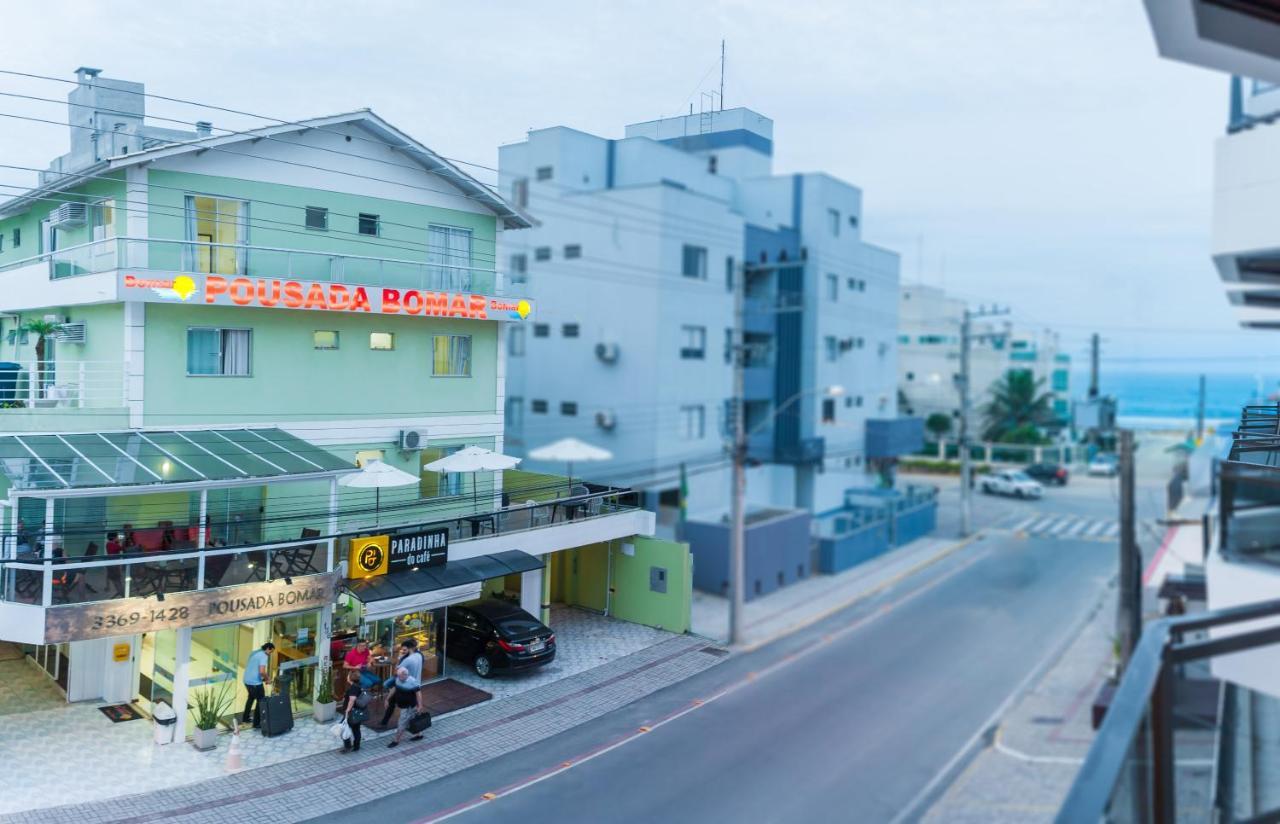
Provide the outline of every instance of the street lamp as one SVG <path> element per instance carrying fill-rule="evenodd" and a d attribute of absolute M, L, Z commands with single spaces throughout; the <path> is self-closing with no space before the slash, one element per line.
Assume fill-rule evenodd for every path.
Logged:
<path fill-rule="evenodd" d="M 842 385 L 831 385 L 823 388 L 803 391 L 795 394 L 779 405 L 767 416 L 748 432 L 745 427 L 742 392 L 740 386 L 735 401 L 732 453 L 731 519 L 730 572 L 730 616 L 729 645 L 738 645 L 742 643 L 742 626 L 745 597 L 744 587 L 745 563 L 745 468 L 748 438 L 763 428 L 794 403 L 809 395 L 820 395 L 826 397 L 838 397 L 846 394 Z"/>

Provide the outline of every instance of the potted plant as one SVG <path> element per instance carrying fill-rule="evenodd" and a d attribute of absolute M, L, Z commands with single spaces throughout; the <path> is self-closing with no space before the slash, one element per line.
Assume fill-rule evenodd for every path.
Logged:
<path fill-rule="evenodd" d="M 330 665 L 326 663 L 319 668 L 317 674 L 317 681 L 313 706 L 313 715 L 316 721 L 322 723 L 331 721 L 336 716 L 336 703 L 333 691 L 333 678 Z"/>
<path fill-rule="evenodd" d="M 209 750 L 216 747 L 217 728 L 222 717 L 230 710 L 233 700 L 233 681 L 228 680 L 221 682 L 221 687 L 202 690 L 195 693 L 192 711 L 195 727 L 193 735 L 193 745 L 199 750 Z"/>

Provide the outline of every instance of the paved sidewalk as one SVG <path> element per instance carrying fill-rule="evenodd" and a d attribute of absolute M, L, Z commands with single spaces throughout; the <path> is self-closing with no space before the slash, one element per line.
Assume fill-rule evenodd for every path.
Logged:
<path fill-rule="evenodd" d="M 872 595 L 967 544 L 964 539 L 924 537 L 836 575 L 817 575 L 746 603 L 744 621 L 745 649 L 754 648 L 815 622 L 829 614 Z M 722 642 L 728 639 L 729 609 L 727 598 L 694 590 L 692 607 L 692 632 Z"/>
<path fill-rule="evenodd" d="M 1115 622 L 1116 588 L 1109 587 L 1075 641 L 1002 719 L 990 744 L 979 752 L 923 817 L 922 822 L 956 824 L 993 824 L 1053 821 L 1092 743 L 1091 704 L 1112 668 L 1112 638 Z"/>
<path fill-rule="evenodd" d="M 295 821 L 345 810 L 366 800 L 407 789 L 501 756 L 603 715 L 711 667 L 723 660 L 723 651 L 694 636 L 678 636 L 596 668 L 501 701 L 487 702 L 464 713 L 441 718 L 422 741 L 388 749 L 384 739 L 368 739 L 358 754 L 330 751 L 283 763 L 247 769 L 215 779 L 93 803 L 70 804 L 0 817 L 5 822 L 137 822 L 150 821 L 217 822 L 260 819 Z M 124 771 L 115 780 L 127 785 L 130 776 Z M 66 787 L 73 790 L 76 781 L 68 780 Z"/>

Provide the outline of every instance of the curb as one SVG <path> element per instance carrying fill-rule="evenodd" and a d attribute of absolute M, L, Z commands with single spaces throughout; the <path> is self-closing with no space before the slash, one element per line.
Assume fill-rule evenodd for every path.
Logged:
<path fill-rule="evenodd" d="M 748 653 L 795 633 L 850 607 L 859 602 L 874 596 L 894 585 L 912 576 L 985 536 L 981 530 L 972 535 L 945 547 L 938 552 L 907 569 L 867 590 L 862 592 L 839 604 L 802 620 L 779 631 L 768 637 L 739 646 L 730 646 L 721 641 L 721 645 L 735 653 Z"/>
<path fill-rule="evenodd" d="M 921 821 L 931 808 L 980 754 L 995 742 L 1004 717 L 1047 673 L 1059 661 L 1083 630 L 1102 608 L 1107 592 L 1117 585 L 1118 577 L 1114 576 L 1108 581 L 1106 589 L 1084 615 L 1070 626 L 1062 641 L 1043 658 L 1012 691 L 978 730 L 891 822 L 891 824 L 914 824 Z"/>

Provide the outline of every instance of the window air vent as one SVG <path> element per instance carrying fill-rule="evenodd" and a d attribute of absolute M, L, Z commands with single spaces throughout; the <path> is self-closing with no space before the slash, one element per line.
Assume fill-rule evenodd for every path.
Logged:
<path fill-rule="evenodd" d="M 86 343 L 86 325 L 82 322 L 75 323 L 63 323 L 54 335 L 55 339 L 60 342 L 65 343 L 82 344 Z"/>
<path fill-rule="evenodd" d="M 400 451 L 409 451 L 419 449 L 421 445 L 421 436 L 419 432 L 411 430 L 404 430 L 399 433 L 398 442 Z"/>
<path fill-rule="evenodd" d="M 602 342 L 595 345 L 595 355 L 602 361 L 606 363 L 614 363 L 618 360 L 620 353 L 618 344 L 613 342 Z"/>
<path fill-rule="evenodd" d="M 613 430 L 616 426 L 617 421 L 615 413 L 610 410 L 601 410 L 596 412 L 595 417 L 596 425 L 600 428 L 606 430 Z"/>
<path fill-rule="evenodd" d="M 61 204 L 49 214 L 50 224 L 55 228 L 72 228 L 84 226 L 87 221 L 87 206 L 83 203 L 68 202 Z"/>

